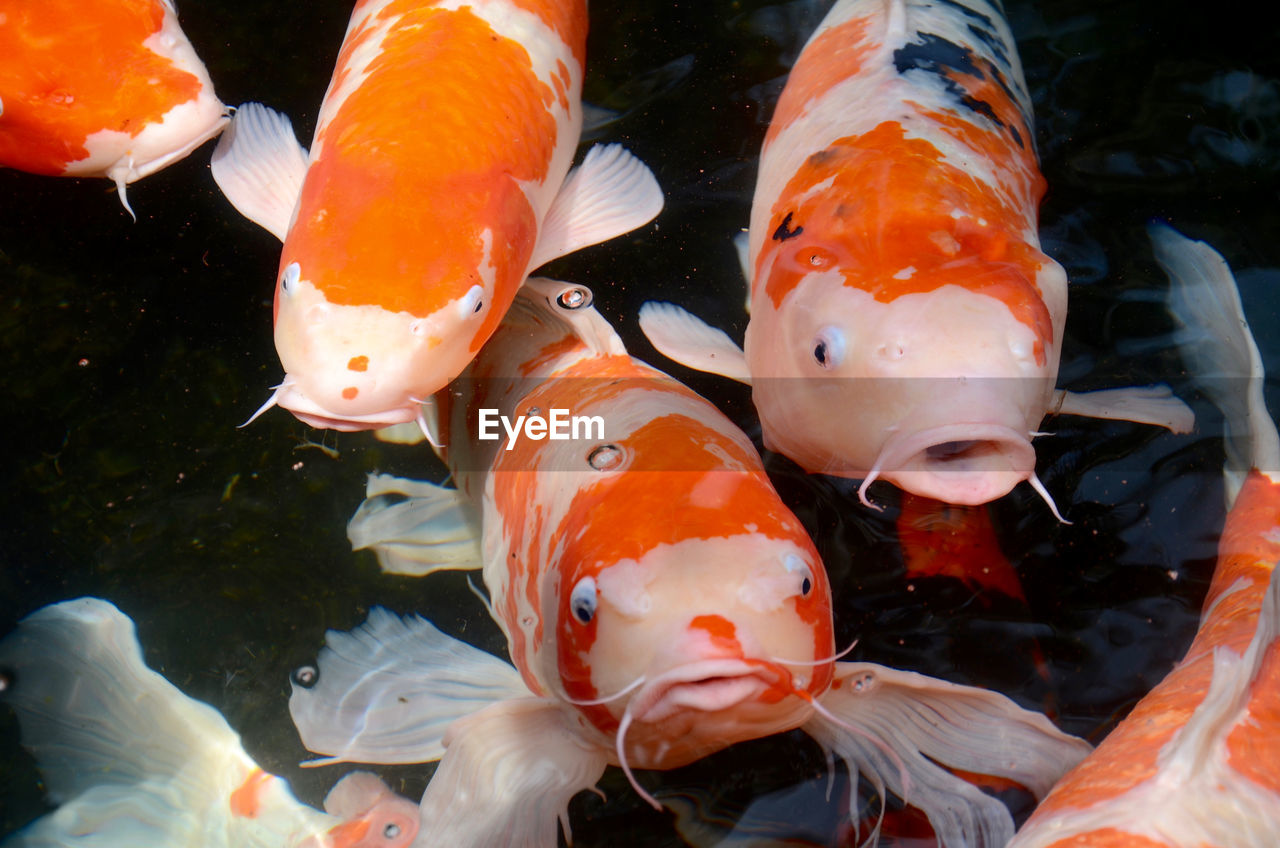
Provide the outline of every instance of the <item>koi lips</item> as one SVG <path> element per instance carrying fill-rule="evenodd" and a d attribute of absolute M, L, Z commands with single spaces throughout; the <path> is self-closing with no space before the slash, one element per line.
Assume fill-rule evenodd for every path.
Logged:
<path fill-rule="evenodd" d="M 684 664 L 645 682 L 630 700 L 619 723 L 615 747 L 620 764 L 629 775 L 631 760 L 639 767 L 665 769 L 685 765 L 737 741 L 755 738 L 797 726 L 813 712 L 811 695 L 802 688 L 807 681 L 797 678 L 780 663 L 748 658 L 716 658 Z M 778 709 L 777 703 L 794 694 L 797 699 L 794 709 Z M 663 740 L 682 738 L 679 753 L 668 750 Z M 705 737 L 705 745 L 698 745 L 688 737 Z"/>

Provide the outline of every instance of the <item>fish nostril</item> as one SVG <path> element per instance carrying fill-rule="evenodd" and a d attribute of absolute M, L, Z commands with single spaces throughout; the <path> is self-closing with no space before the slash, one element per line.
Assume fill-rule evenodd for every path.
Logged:
<path fill-rule="evenodd" d="M 899 343 L 886 343 L 879 346 L 875 352 L 880 359 L 894 361 L 902 359 L 905 355 L 905 351 L 903 345 Z"/>

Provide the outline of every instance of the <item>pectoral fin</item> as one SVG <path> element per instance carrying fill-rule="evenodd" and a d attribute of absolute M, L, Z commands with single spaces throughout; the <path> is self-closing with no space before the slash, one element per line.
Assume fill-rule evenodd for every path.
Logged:
<path fill-rule="evenodd" d="M 579 792 L 593 787 L 602 775 L 607 763 L 606 751 L 583 740 L 573 716 L 552 700 L 525 698 L 498 703 L 452 724 L 445 740 L 446 752 L 422 798 L 419 844 L 481 848 L 556 848 L 558 820 L 564 823 L 566 837 L 571 842 L 567 819 L 568 802 Z"/>
<path fill-rule="evenodd" d="M 883 794 L 887 789 L 926 813 L 942 845 L 1004 845 L 1014 834 L 1012 819 L 1003 803 L 947 770 L 952 769 L 1012 779 L 1042 798 L 1055 781 L 1091 751 L 1088 743 L 1060 732 L 1044 715 L 1024 710 L 999 693 L 866 663 L 837 663 L 836 682 L 819 703 L 830 715 L 817 714 L 801 728 L 846 762 L 852 778 L 862 773 Z"/>
<path fill-rule="evenodd" d="M 515 668 L 489 654 L 445 634 L 417 615 L 402 618 L 382 608 L 374 608 L 365 623 L 350 633 L 328 631 L 325 648 L 318 654 L 316 682 L 309 689 L 295 681 L 289 704 L 292 718 L 307 749 L 329 756 L 312 764 L 351 761 L 373 763 L 412 763 L 436 760 L 443 754 L 442 739 L 451 722 L 497 701 L 528 695 L 528 690 Z"/>
<path fill-rule="evenodd" d="M 663 355 L 692 369 L 714 373 L 748 384 L 751 380 L 743 350 L 722 331 L 709 325 L 682 308 L 670 303 L 650 301 L 641 306 L 639 321 L 641 329 L 652 345 Z"/>
<path fill-rule="evenodd" d="M 530 271 L 558 257 L 628 232 L 648 222 L 660 212 L 664 204 L 662 192 L 649 168 L 618 144 L 591 147 L 580 166 L 570 171 L 545 218 L 529 265 Z"/>
<path fill-rule="evenodd" d="M 1195 425 L 1194 413 L 1184 402 L 1172 395 L 1172 391 L 1168 386 L 1161 384 L 1152 386 L 1120 388 L 1081 393 L 1059 390 L 1055 391 L 1055 411 L 1059 413 L 1106 419 L 1130 421 L 1162 427 L 1177 433 L 1189 433 Z"/>
<path fill-rule="evenodd" d="M 384 572 L 412 576 L 422 576 L 438 570 L 477 569 L 482 566 L 478 524 L 471 502 L 459 491 L 429 483 L 373 473 L 367 480 L 366 498 L 348 523 L 348 536 L 354 550 L 373 549 Z"/>
<path fill-rule="evenodd" d="M 288 117 L 259 103 L 249 102 L 238 108 L 213 153 L 210 167 L 215 180 L 226 197 L 241 214 L 263 227 L 283 241 L 287 233 L 307 169 L 308 153 L 297 141 Z"/>

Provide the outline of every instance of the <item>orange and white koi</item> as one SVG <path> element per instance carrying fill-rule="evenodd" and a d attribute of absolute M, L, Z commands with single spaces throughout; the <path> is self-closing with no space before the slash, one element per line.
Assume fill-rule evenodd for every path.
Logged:
<path fill-rule="evenodd" d="M 1204 376 L 1203 388 L 1224 411 L 1227 423 L 1227 490 L 1230 506 L 1199 629 L 1186 656 L 1099 745 L 1096 751 L 1057 785 L 1010 844 L 1010 848 L 1073 848 L 1120 846 L 1127 848 L 1261 848 L 1276 845 L 1280 808 L 1280 582 L 1275 567 L 1280 558 L 1280 439 L 1264 403 L 1262 364 L 1244 316 L 1230 269 L 1212 248 L 1163 227 L 1152 229 L 1157 258 L 1172 280 L 1171 310 L 1184 325 L 1197 331 L 1185 355 L 1193 372 Z"/>
<path fill-rule="evenodd" d="M 351 773 L 331 789 L 324 814 L 297 801 L 284 780 L 261 770 L 242 748 L 239 737 L 214 708 L 187 696 L 144 664 L 132 621 L 108 602 L 95 598 L 84 598 L 46 606 L 23 619 L 16 630 L 0 641 L 1 701 L 14 708 L 23 743 L 35 757 L 52 801 L 61 805 L 5 841 L 6 846 L 94 845 L 110 848 L 146 845 L 252 846 L 266 848 L 404 848 L 417 834 L 416 804 L 395 795 L 372 773 Z"/>
<path fill-rule="evenodd" d="M 179 160 L 222 130 L 227 121 L 226 109 L 217 98 L 206 69 L 180 27 L 172 0 L 106 0 L 90 3 L 67 0 L 41 0 L 37 2 L 6 2 L 0 6 L 0 165 L 38 174 L 80 177 L 106 177 L 115 182 L 121 202 L 132 215 L 126 196 L 126 185 Z"/>
<path fill-rule="evenodd" d="M 610 762 L 621 766 L 639 793 L 657 807 L 631 770 L 675 768 L 743 740 L 800 727 L 881 790 L 907 796 L 928 813 L 938 831 L 967 844 L 999 845 L 1013 833 L 1008 810 L 938 764 L 1005 775 L 1041 792 L 1089 747 L 995 693 L 867 663 L 835 662 L 830 588 L 821 562 L 803 527 L 777 496 L 750 441 L 714 406 L 676 381 L 630 356 L 584 287 L 537 278 L 528 281 L 497 333 L 459 380 L 437 399 L 456 490 L 378 475 L 370 479 L 367 499 L 348 527 L 355 547 L 374 547 L 385 570 L 418 575 L 444 568 L 482 568 L 495 617 L 506 636 L 512 666 L 437 631 L 424 620 L 377 610 L 355 634 L 329 633 L 313 688 L 296 687 L 289 706 L 307 747 L 337 760 L 408 763 L 443 758 L 422 800 L 419 844 L 553 846 L 570 797 L 594 785 Z M 575 439 L 520 439 L 510 447 L 476 438 L 480 409 L 495 409 L 510 420 L 560 409 L 603 420 L 603 431 Z"/>
<path fill-rule="evenodd" d="M 724 334 L 672 304 L 647 303 L 640 324 L 657 349 L 681 363 L 750 383 L 767 447 L 785 454 L 808 471 L 864 479 L 859 495 L 866 504 L 869 482 L 882 477 L 913 493 L 956 504 L 984 504 L 1028 479 L 1053 506 L 1036 477 L 1032 438 L 1046 411 L 1121 417 L 1189 430 L 1191 412 L 1164 389 L 1114 390 L 1087 396 L 1054 393 L 1067 301 L 1065 271 L 1039 248 L 1037 206 L 1045 187 L 1034 148 L 1031 105 L 1013 40 L 998 3 L 987 0 L 839 0 L 802 50 L 778 103 L 764 141 L 743 262 L 750 286 L 745 352 Z"/>
<path fill-rule="evenodd" d="M 241 107 L 213 157 L 214 177 L 234 206 L 284 241 L 275 296 L 275 342 L 286 376 L 262 411 L 277 404 L 311 425 L 342 430 L 373 429 L 419 419 L 421 403 L 457 375 L 496 328 L 529 271 L 553 258 L 641 226 L 660 211 L 663 197 L 648 169 L 618 146 L 596 148 L 566 178 L 583 123 L 580 99 L 587 29 L 586 0 L 362 0 L 357 3 L 321 110 L 310 154 L 298 146 L 287 118 L 256 103 Z"/>

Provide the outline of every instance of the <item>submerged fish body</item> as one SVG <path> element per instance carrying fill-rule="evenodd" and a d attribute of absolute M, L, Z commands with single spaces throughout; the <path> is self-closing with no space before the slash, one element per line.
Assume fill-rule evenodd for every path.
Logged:
<path fill-rule="evenodd" d="M 106 0 L 89 4 L 67 0 L 44 0 L 6 5 L 0 27 L 0 165 L 39 174 L 81 177 L 107 177 L 115 182 L 126 209 L 125 186 L 180 159 L 220 131 L 226 123 L 226 109 L 217 98 L 207 72 L 178 23 L 175 10 L 170 0 Z"/>
<path fill-rule="evenodd" d="M 871 481 L 881 477 L 913 493 L 956 504 L 981 504 L 1005 494 L 1023 479 L 1035 482 L 1032 437 L 1041 419 L 1060 403 L 1054 392 L 1066 313 L 1067 279 L 1062 268 L 1039 248 L 1037 207 L 1045 187 L 1035 152 L 1030 101 L 1013 40 L 998 4 L 982 0 L 839 0 L 824 19 L 800 55 L 782 92 L 764 142 L 743 262 L 750 284 L 750 317 L 743 350 L 672 305 L 647 305 L 641 325 L 660 350 L 680 362 L 750 382 L 766 445 L 811 471 Z M 1185 407 L 1172 414 L 1187 427 Z"/>
<path fill-rule="evenodd" d="M 324 814 L 297 801 L 284 780 L 261 770 L 242 749 L 238 736 L 214 708 L 190 698 L 144 664 L 132 622 L 110 603 L 92 597 L 47 606 L 24 619 L 15 632 L 0 640 L 0 663 L 6 682 L 0 701 L 14 708 L 24 744 L 38 761 L 50 799 L 60 806 L 3 842 L 13 848 L 82 845 L 122 848 L 141 845 L 260 846 L 264 848 L 402 848 L 416 835 L 416 809 L 412 802 L 394 795 L 375 775 L 359 772 L 347 776 L 330 791 Z"/>
<path fill-rule="evenodd" d="M 1280 808 L 1280 583 L 1275 567 L 1280 558 L 1280 439 L 1263 400 L 1263 370 L 1228 266 L 1213 249 L 1162 226 L 1153 230 L 1157 258 L 1173 280 L 1173 313 L 1200 339 L 1188 354 L 1189 370 L 1204 376 L 1203 388 L 1223 410 L 1227 421 L 1227 489 L 1230 506 L 1199 628 L 1186 656 L 1099 745 L 1096 751 L 1060 781 L 1010 844 L 1010 848 L 1079 848 L 1123 845 L 1135 848 L 1262 848 L 1276 845 Z"/>
<path fill-rule="evenodd" d="M 441 633 L 424 621 L 378 610 L 353 634 L 329 633 L 314 688 L 295 687 L 290 709 L 308 748 L 340 761 L 411 762 L 443 758 L 422 800 L 419 844 L 552 846 L 571 796 L 594 785 L 609 763 L 621 765 L 640 795 L 657 804 L 632 775 L 632 767 L 673 768 L 744 740 L 800 727 L 884 792 L 906 794 L 955 844 L 1000 845 L 1013 831 L 1005 807 L 940 766 L 1010 777 L 1039 794 L 1088 747 L 994 693 L 869 664 L 835 661 L 830 591 L 822 564 L 800 523 L 777 497 L 749 440 L 711 404 L 669 377 L 630 357 L 583 287 L 534 278 L 525 285 L 500 329 L 463 376 L 436 400 L 455 489 L 375 475 L 348 531 L 354 546 L 374 548 L 385 571 L 418 575 L 445 568 L 481 568 L 514 667 Z M 481 410 L 515 420 L 559 410 L 601 418 L 603 431 L 575 439 L 481 439 Z"/>
<path fill-rule="evenodd" d="M 566 179 L 582 124 L 581 96 L 587 23 L 585 1 L 486 0 L 478 3 L 365 0 L 357 3 L 324 101 L 310 153 L 298 147 L 287 119 L 255 103 L 242 107 L 214 157 L 214 176 L 236 208 L 283 239 L 275 299 L 275 342 L 286 375 L 272 401 L 314 426 L 346 430 L 371 429 L 416 420 L 421 403 L 459 373 L 497 326 L 529 270 L 557 256 L 632 229 L 656 215 L 663 201 L 649 170 L 617 147 L 599 149 Z"/>

